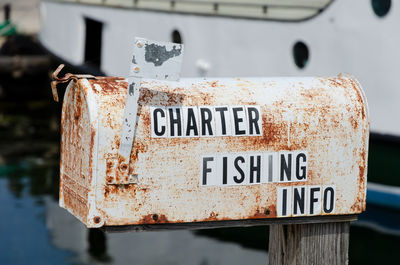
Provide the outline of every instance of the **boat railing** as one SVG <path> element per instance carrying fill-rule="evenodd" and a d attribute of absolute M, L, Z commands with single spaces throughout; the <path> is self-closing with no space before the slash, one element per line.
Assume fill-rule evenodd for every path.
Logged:
<path fill-rule="evenodd" d="M 240 17 L 258 19 L 280 20 L 293 21 L 305 20 L 317 15 L 327 8 L 334 0 L 50 0 L 57 2 L 78 3 L 83 4 L 98 5 L 114 7 L 129 8 L 169 12 L 186 13 L 204 15 Z"/>

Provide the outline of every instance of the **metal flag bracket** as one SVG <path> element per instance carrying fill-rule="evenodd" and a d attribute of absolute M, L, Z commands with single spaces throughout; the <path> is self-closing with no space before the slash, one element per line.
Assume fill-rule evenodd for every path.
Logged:
<path fill-rule="evenodd" d="M 135 44 L 133 50 L 132 61 L 128 78 L 128 85 L 120 142 L 118 153 L 117 161 L 110 161 L 114 167 L 115 174 L 107 177 L 107 184 L 126 184 L 137 183 L 139 179 L 136 173 L 130 171 L 130 155 L 132 151 L 135 136 L 138 110 L 138 103 L 142 78 L 162 80 L 178 81 L 180 77 L 181 68 L 183 56 L 183 45 L 175 43 L 154 41 L 141 38 L 135 38 Z"/>
<path fill-rule="evenodd" d="M 91 79 L 95 79 L 96 77 L 92 75 L 84 74 L 76 74 L 66 73 L 64 77 L 60 77 L 58 76 L 61 71 L 64 67 L 64 64 L 60 64 L 54 72 L 53 71 L 52 78 L 51 87 L 54 101 L 58 102 L 59 98 L 57 89 L 57 85 L 61 83 L 67 83 L 71 81 L 72 80 L 77 81 L 77 80 L 82 78 Z"/>

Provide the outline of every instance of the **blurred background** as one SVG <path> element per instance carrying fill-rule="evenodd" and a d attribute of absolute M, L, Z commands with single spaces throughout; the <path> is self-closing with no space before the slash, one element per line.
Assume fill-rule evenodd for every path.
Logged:
<path fill-rule="evenodd" d="M 283 1 L 262 0 L 236 1 L 96 0 L 65 1 L 59 0 L 0 0 L 0 264 L 197 264 L 202 265 L 225 264 L 268 264 L 268 227 L 210 229 L 206 230 L 153 232 L 110 234 L 97 229 L 88 229 L 74 217 L 58 206 L 60 120 L 62 103 L 53 102 L 50 86 L 50 75 L 60 62 L 67 65 L 62 74 L 69 72 L 126 76 L 129 69 L 132 43 L 135 36 L 186 44 L 183 76 L 256 76 L 335 75 L 341 72 L 354 73 L 366 90 L 371 116 L 371 131 L 368 173 L 367 211 L 359 216 L 359 220 L 351 224 L 350 239 L 350 264 L 398 264 L 397 251 L 400 245 L 400 162 L 399 84 L 397 78 L 400 39 L 396 34 L 400 19 L 400 6 L 398 2 L 387 0 L 319 0 Z M 65 87 L 60 86 L 59 93 L 61 99 Z"/>

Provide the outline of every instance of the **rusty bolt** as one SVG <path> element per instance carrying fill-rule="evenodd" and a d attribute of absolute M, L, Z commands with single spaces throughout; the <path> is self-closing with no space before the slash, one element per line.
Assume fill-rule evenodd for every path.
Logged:
<path fill-rule="evenodd" d="M 153 218 L 154 221 L 157 221 L 158 219 L 158 215 L 157 214 L 153 214 L 152 218 Z"/>
<path fill-rule="evenodd" d="M 98 224 L 99 222 L 100 224 L 101 218 L 99 216 L 95 216 L 93 219 L 94 223 Z"/>
<path fill-rule="evenodd" d="M 122 171 L 126 171 L 128 169 L 128 165 L 126 163 L 122 163 L 120 166 L 120 170 Z"/>
<path fill-rule="evenodd" d="M 107 176 L 107 178 L 106 178 L 108 183 L 114 182 L 112 181 L 114 180 L 113 176 Z"/>
<path fill-rule="evenodd" d="M 270 210 L 268 209 L 265 210 L 265 215 L 269 215 L 270 214 Z"/>
<path fill-rule="evenodd" d="M 140 68 L 139 67 L 135 67 L 134 70 L 134 72 L 138 73 L 140 70 Z"/>
<path fill-rule="evenodd" d="M 144 47 L 143 46 L 143 43 L 140 41 L 137 42 L 137 47 L 140 48 Z"/>

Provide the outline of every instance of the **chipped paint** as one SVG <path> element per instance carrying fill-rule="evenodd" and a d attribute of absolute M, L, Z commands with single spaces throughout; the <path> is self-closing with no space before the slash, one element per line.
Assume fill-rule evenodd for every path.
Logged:
<path fill-rule="evenodd" d="M 174 57 L 181 55 L 182 50 L 182 46 L 178 45 L 174 45 L 171 50 L 167 50 L 166 46 L 164 45 L 159 45 L 155 43 L 150 43 L 152 44 L 146 44 L 145 47 L 145 61 L 149 63 L 153 63 L 156 67 L 161 65 L 168 60 Z"/>
<path fill-rule="evenodd" d="M 133 48 L 132 61 L 129 76 L 134 77 L 148 78 L 164 80 L 178 80 L 180 75 L 181 67 L 184 51 L 184 46 L 181 44 L 166 42 L 155 41 L 141 38 L 135 38 L 135 44 Z"/>
<path fill-rule="evenodd" d="M 203 187 L 199 186 L 200 157 L 205 154 L 228 153 L 269 152 L 307 150 L 309 157 L 307 182 L 301 185 L 335 185 L 337 194 L 334 215 L 358 214 L 365 209 L 369 123 L 369 116 L 364 94 L 358 82 L 350 76 L 341 75 L 333 78 L 263 78 L 207 80 L 199 79 L 184 79 L 178 82 L 143 80 L 138 101 L 138 114 L 135 140 L 132 147 L 129 165 L 120 160 L 118 154 L 128 84 L 125 79 L 113 78 L 79 79 L 70 83 L 64 99 L 62 124 L 60 204 L 71 212 L 89 227 L 144 224 L 178 223 L 277 218 L 277 188 L 300 185 L 296 183 L 269 183 L 247 186 L 209 186 Z M 152 138 L 150 132 L 150 106 L 217 106 L 221 105 L 260 105 L 262 114 L 262 135 L 257 137 L 240 137 Z M 117 185 L 118 180 L 127 177 L 135 177 L 135 184 Z"/>

